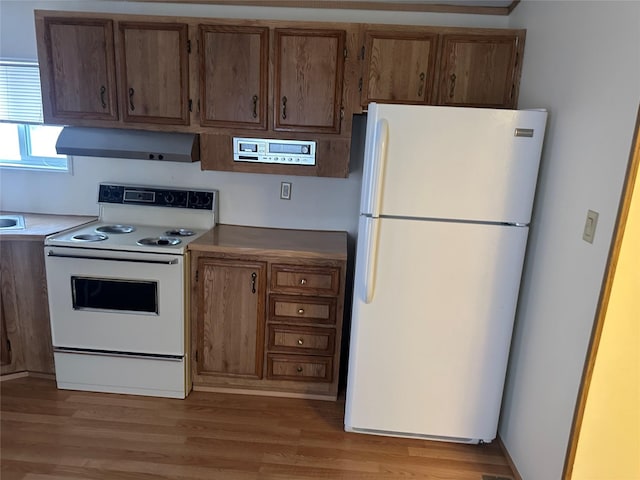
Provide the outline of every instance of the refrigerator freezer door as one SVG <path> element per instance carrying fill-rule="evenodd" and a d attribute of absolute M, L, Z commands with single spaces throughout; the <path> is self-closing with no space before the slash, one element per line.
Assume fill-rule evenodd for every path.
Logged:
<path fill-rule="evenodd" d="M 478 221 L 529 224 L 547 115 L 544 111 L 525 111 L 427 106 L 387 105 L 371 104 L 369 107 L 361 205 L 361 213 L 375 216 L 376 205 L 381 205 L 379 215 L 424 218 L 457 219 Z M 385 156 L 379 153 L 382 143 L 380 126 L 387 122 Z"/>
<path fill-rule="evenodd" d="M 345 430 L 405 436 L 420 436 L 473 443 L 480 440 L 489 441 L 495 438 L 528 229 L 524 227 L 380 218 L 376 263 L 366 264 L 368 235 L 359 235 L 356 266 L 345 422 Z M 371 265 L 375 266 L 375 288 L 369 304 L 365 298 L 365 279 Z M 361 217 L 359 231 L 371 231 L 370 218 Z"/>

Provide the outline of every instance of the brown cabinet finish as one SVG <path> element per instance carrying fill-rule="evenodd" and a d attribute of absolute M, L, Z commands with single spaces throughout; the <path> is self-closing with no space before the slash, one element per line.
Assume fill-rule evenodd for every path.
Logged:
<path fill-rule="evenodd" d="M 192 266 L 198 274 L 196 282 L 197 295 L 194 300 L 197 304 L 197 352 L 194 381 L 198 381 L 205 376 L 217 375 L 246 377 L 260 379 L 262 375 L 264 344 L 264 328 L 266 280 L 266 265 L 262 262 L 251 262 L 205 257 L 195 254 L 192 260 Z"/>
<path fill-rule="evenodd" d="M 188 24 L 182 24 L 139 22 L 119 22 L 120 41 L 121 107 L 124 121 L 133 122 L 184 125 L 189 125 L 189 115 L 188 80 L 189 76 L 188 61 Z"/>
<path fill-rule="evenodd" d="M 382 30 L 365 32 L 365 38 L 364 47 L 365 57 L 361 103 L 364 108 L 371 102 L 409 104 L 430 104 L 435 74 L 435 66 L 438 34 L 431 32 L 399 32 Z"/>
<path fill-rule="evenodd" d="M 442 36 L 442 52 L 440 66 L 440 77 L 437 104 L 449 106 L 475 106 L 495 108 L 515 108 L 517 95 L 516 89 L 519 79 L 518 51 L 520 38 L 517 34 L 496 35 L 451 34 Z"/>
<path fill-rule="evenodd" d="M 274 351 L 315 354 L 322 355 L 332 355 L 335 347 L 335 330 L 328 328 L 317 328 L 288 325 L 270 324 L 268 328 L 268 351 Z"/>
<path fill-rule="evenodd" d="M 303 231 L 219 225 L 189 244 L 191 259 L 191 318 L 192 374 L 194 390 L 220 391 L 335 400 L 338 393 L 347 251 L 345 232 Z M 255 294 L 246 291 L 245 279 L 258 265 L 262 266 Z M 229 355 L 237 358 L 236 363 L 244 362 L 245 366 L 231 373 L 226 366 Z M 234 349 L 239 337 L 249 339 L 254 348 Z"/>
<path fill-rule="evenodd" d="M 44 257 L 43 252 L 44 246 L 42 240 L 0 240 L 0 299 L 2 315 L 2 364 L 0 373 L 5 374 L 26 371 L 50 374 L 54 373 L 54 363 L 49 318 Z M 10 355 L 7 350 L 10 344 Z"/>
<path fill-rule="evenodd" d="M 302 324 L 308 324 L 310 323 L 332 325 L 336 324 L 336 298 L 332 297 L 314 297 L 283 295 L 271 294 L 269 297 L 269 309 L 268 314 L 271 321 L 278 321 L 287 323 Z"/>
<path fill-rule="evenodd" d="M 333 295 L 337 294 L 340 286 L 339 277 L 340 271 L 336 268 L 314 267 L 313 266 L 289 264 L 276 264 L 272 266 L 271 279 L 271 290 L 275 292 L 285 292 L 307 294 L 326 294 Z"/>
<path fill-rule="evenodd" d="M 265 130 L 267 126 L 268 50 L 268 28 L 230 25 L 208 25 L 200 24 L 199 29 L 200 55 L 200 91 L 201 103 L 200 124 L 204 126 L 219 127 L 233 127 Z"/>
<path fill-rule="evenodd" d="M 333 376 L 332 357 L 327 357 L 309 356 L 270 354 L 267 357 L 267 378 L 270 379 L 295 381 L 296 382 L 332 382 Z"/>
<path fill-rule="evenodd" d="M 274 29 L 275 55 L 274 130 L 326 133 L 339 133 L 342 109 L 342 91 L 345 49 L 345 31 L 339 30 L 309 29 Z"/>
<path fill-rule="evenodd" d="M 41 79 L 43 99 L 43 110 L 45 123 L 58 124 L 65 124 L 78 119 L 90 119 L 112 121 L 118 120 L 116 96 L 115 65 L 113 41 L 113 21 L 109 19 L 52 17 L 36 23 L 39 42 L 39 62 L 41 66 Z"/>

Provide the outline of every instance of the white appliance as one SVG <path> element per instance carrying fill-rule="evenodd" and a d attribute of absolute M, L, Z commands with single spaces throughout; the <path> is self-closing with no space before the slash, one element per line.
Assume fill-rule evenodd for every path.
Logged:
<path fill-rule="evenodd" d="M 193 191 L 174 188 L 101 184 L 99 190 L 100 217 L 97 221 L 47 237 L 45 241 L 45 261 L 53 348 L 58 388 L 179 398 L 184 398 L 190 390 L 187 324 L 186 273 L 188 263 L 185 259 L 187 244 L 216 225 L 218 191 Z"/>
<path fill-rule="evenodd" d="M 546 112 L 427 106 L 372 105 L 368 109 L 362 194 L 358 235 L 345 420 L 346 431 L 469 443 L 490 442 L 495 438 L 522 269 L 546 121 Z"/>

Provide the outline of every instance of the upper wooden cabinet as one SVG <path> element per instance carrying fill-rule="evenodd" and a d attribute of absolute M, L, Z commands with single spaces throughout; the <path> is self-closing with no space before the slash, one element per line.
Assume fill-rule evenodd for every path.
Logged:
<path fill-rule="evenodd" d="M 382 30 L 378 24 L 378 30 L 366 28 L 364 35 L 361 104 L 364 108 L 370 102 L 412 104 L 431 104 L 453 106 L 470 106 L 492 108 L 516 108 L 520 71 L 521 67 L 518 60 L 523 48 L 524 30 L 461 29 L 426 27 L 422 28 L 397 26 Z"/>
<path fill-rule="evenodd" d="M 199 26 L 200 74 L 200 91 L 201 103 L 200 124 L 205 126 L 246 128 L 263 130 L 267 128 L 267 115 L 268 37 L 269 31 L 267 27 L 260 27 L 225 25 L 201 25 Z"/>
<path fill-rule="evenodd" d="M 363 75 L 361 103 L 364 108 L 371 102 L 409 104 L 430 104 L 435 75 L 435 67 L 437 48 L 437 34 L 428 32 L 367 31 L 365 35 L 364 48 L 365 59 Z"/>
<path fill-rule="evenodd" d="M 442 50 L 440 66 L 440 79 L 436 104 L 451 106 L 478 106 L 494 108 L 512 108 L 516 106 L 516 90 L 519 78 L 518 52 L 519 36 L 514 34 L 500 35 L 481 35 L 451 34 L 442 36 Z"/>
<path fill-rule="evenodd" d="M 120 102 L 124 120 L 128 122 L 135 122 L 186 125 L 189 123 L 188 66 L 188 24 L 134 22 L 119 22 L 120 40 L 120 65 L 121 91 Z"/>
<path fill-rule="evenodd" d="M 334 133 L 340 133 L 346 31 L 338 30 L 310 29 L 275 29 L 274 37 L 275 47 L 275 67 L 274 116 L 274 130 Z"/>
<path fill-rule="evenodd" d="M 44 117 L 46 123 L 59 124 L 73 123 L 74 120 L 97 120 L 114 121 L 118 119 L 116 92 L 113 23 L 111 19 L 92 18 L 80 18 L 48 17 L 37 23 L 38 31 L 38 54 L 40 66 Z"/>

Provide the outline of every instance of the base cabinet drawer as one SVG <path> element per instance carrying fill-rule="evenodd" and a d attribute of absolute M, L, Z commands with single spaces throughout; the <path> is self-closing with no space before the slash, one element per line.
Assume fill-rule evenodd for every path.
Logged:
<path fill-rule="evenodd" d="M 296 353 L 302 353 L 324 355 L 333 355 L 335 342 L 335 330 L 331 328 L 314 328 L 272 324 L 268 326 L 268 350 Z"/>
<path fill-rule="evenodd" d="M 267 354 L 267 378 L 277 380 L 289 380 L 323 382 L 331 382 L 333 366 L 332 357 L 325 357 L 294 355 L 273 354 Z"/>
<path fill-rule="evenodd" d="M 269 295 L 269 320 L 289 323 L 304 324 L 312 323 L 319 324 L 335 325 L 336 321 L 336 297 L 310 297 L 286 295 Z"/>
<path fill-rule="evenodd" d="M 274 264 L 271 268 L 271 291 L 279 291 L 287 293 L 296 293 L 312 295 L 337 295 L 340 287 L 340 269 L 329 267 L 317 267 L 306 265 L 296 265 Z"/>

